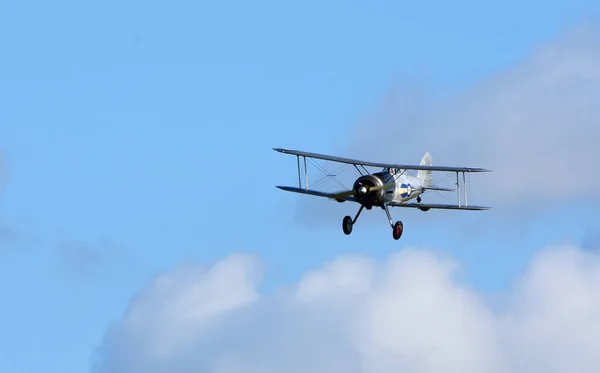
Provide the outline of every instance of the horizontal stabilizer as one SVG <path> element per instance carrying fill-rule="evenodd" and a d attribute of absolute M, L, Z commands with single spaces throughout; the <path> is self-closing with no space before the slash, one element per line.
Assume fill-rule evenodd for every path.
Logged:
<path fill-rule="evenodd" d="M 278 186 L 276 187 L 285 191 L 309 195 L 339 200 L 351 201 L 355 201 L 353 195 L 338 196 L 340 195 L 337 193 L 330 193 L 319 191 L 314 190 L 288 186 Z"/>
<path fill-rule="evenodd" d="M 446 204 L 434 204 L 412 203 L 391 203 L 387 206 L 396 207 L 421 208 L 439 209 L 458 210 L 487 210 L 491 207 L 475 206 L 470 206 Z"/>

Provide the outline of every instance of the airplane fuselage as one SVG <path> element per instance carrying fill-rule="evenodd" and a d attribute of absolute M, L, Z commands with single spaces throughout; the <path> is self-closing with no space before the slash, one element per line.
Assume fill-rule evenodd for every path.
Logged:
<path fill-rule="evenodd" d="M 417 197 L 423 193 L 421 182 L 417 177 L 403 174 L 398 177 L 394 180 L 393 175 L 388 174 L 391 179 L 395 181 L 393 186 L 385 190 L 383 197 L 384 202 L 404 202 Z"/>
<path fill-rule="evenodd" d="M 363 205 L 368 209 L 374 206 L 378 206 L 383 207 L 383 205 L 393 202 L 404 202 L 417 197 L 423 193 L 423 184 L 420 178 L 411 176 L 397 170 L 391 170 L 385 169 L 383 171 L 359 177 L 355 182 L 353 186 L 354 195 L 357 202 Z"/>

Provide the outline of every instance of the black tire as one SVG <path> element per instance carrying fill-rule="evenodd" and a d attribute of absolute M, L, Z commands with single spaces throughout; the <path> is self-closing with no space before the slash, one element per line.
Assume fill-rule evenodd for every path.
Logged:
<path fill-rule="evenodd" d="M 394 225 L 393 230 L 393 238 L 396 240 L 400 239 L 401 235 L 402 237 L 403 229 L 403 224 L 401 221 L 397 221 Z"/>
<path fill-rule="evenodd" d="M 343 230 L 346 235 L 347 235 L 351 234 L 353 225 L 352 218 L 349 216 L 345 216 L 342 223 Z"/>

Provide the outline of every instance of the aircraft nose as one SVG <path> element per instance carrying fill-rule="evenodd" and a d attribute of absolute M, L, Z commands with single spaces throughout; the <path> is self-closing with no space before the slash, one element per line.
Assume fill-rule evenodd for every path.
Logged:
<path fill-rule="evenodd" d="M 367 188 L 364 186 L 360 186 L 358 190 L 359 194 L 362 194 L 363 195 L 367 193 Z"/>

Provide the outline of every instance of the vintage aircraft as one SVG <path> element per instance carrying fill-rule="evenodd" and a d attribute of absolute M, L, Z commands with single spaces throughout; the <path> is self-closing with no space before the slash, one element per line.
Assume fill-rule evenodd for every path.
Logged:
<path fill-rule="evenodd" d="M 393 232 L 393 238 L 398 240 L 403 232 L 403 224 L 400 220 L 393 223 L 388 207 L 406 207 L 417 208 L 424 212 L 430 209 L 481 210 L 491 209 L 489 207 L 467 205 L 466 184 L 465 173 L 474 172 L 491 172 L 491 170 L 481 168 L 461 167 L 432 166 L 432 159 L 430 153 L 425 153 L 419 165 L 388 164 L 364 161 L 288 149 L 274 148 L 275 151 L 296 156 L 298 165 L 298 187 L 284 186 L 276 186 L 286 191 L 328 198 L 341 202 L 350 201 L 359 203 L 360 207 L 354 219 L 349 216 L 345 216 L 342 223 L 344 234 L 349 235 L 360 214 L 365 207 L 369 211 L 373 206 L 380 207 L 385 211 Z M 353 165 L 361 176 L 356 179 L 351 190 L 331 193 L 308 189 L 307 158 L 317 159 Z M 428 190 L 441 191 L 456 191 L 458 196 L 458 204 L 431 204 L 421 203 L 421 195 Z M 456 172 L 456 189 L 444 188 L 432 185 L 432 171 Z M 301 156 L 304 161 L 305 187 L 301 186 L 301 175 L 300 160 Z M 459 173 L 462 173 L 463 183 L 464 204 L 461 204 L 461 194 L 459 180 Z M 384 168 L 379 172 L 371 173 L 364 167 L 371 167 Z M 417 176 L 406 175 L 407 170 L 418 170 Z M 416 198 L 416 203 L 408 201 Z"/>

